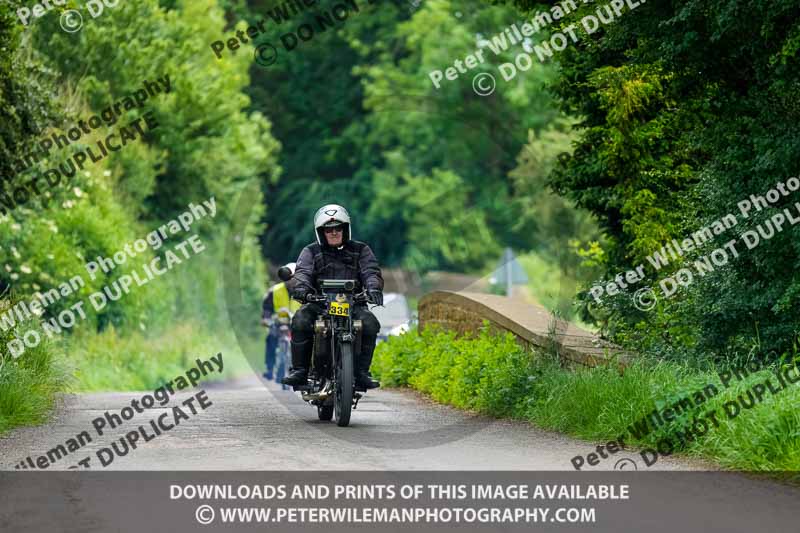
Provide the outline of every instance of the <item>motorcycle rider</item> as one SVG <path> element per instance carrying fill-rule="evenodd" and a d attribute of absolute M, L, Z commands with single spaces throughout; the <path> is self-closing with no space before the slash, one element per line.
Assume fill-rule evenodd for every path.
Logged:
<path fill-rule="evenodd" d="M 290 374 L 281 381 L 287 385 L 305 385 L 310 365 L 313 346 L 314 322 L 325 309 L 319 303 L 307 301 L 307 297 L 317 293 L 320 279 L 351 279 L 356 281 L 356 293 L 366 288 L 368 301 L 376 305 L 383 305 L 383 278 L 375 255 L 367 244 L 352 239 L 351 219 L 345 208 L 335 204 L 329 204 L 320 208 L 313 217 L 317 243 L 310 244 L 303 249 L 297 261 L 291 292 L 293 298 L 306 303 L 298 310 L 292 321 L 292 368 Z M 362 321 L 361 354 L 356 354 L 355 371 L 356 387 L 370 389 L 378 387 L 379 383 L 370 377 L 369 371 L 380 326 L 376 317 L 363 305 L 356 305 L 352 311 L 353 319 Z"/>
<path fill-rule="evenodd" d="M 261 324 L 268 328 L 266 343 L 265 363 L 266 371 L 263 375 L 267 380 L 273 380 L 273 370 L 276 360 L 276 350 L 278 342 L 279 328 L 279 324 L 275 319 L 275 315 L 280 309 L 285 308 L 294 314 L 300 306 L 300 303 L 295 300 L 291 299 L 287 283 L 281 282 L 270 287 L 262 300 L 262 313 Z M 294 262 L 286 265 L 293 273 L 296 266 Z M 279 372 L 278 379 L 283 377 Z"/>

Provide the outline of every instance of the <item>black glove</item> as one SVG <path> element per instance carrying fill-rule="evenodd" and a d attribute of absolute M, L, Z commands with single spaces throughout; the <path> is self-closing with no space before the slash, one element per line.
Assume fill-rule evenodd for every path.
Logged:
<path fill-rule="evenodd" d="M 303 300 L 308 303 L 319 303 L 319 297 L 316 293 L 310 292 L 305 295 L 304 294 Z"/>
<path fill-rule="evenodd" d="M 367 293 L 368 301 L 374 305 L 383 306 L 383 295 L 381 291 L 372 289 L 374 290 L 368 290 Z"/>

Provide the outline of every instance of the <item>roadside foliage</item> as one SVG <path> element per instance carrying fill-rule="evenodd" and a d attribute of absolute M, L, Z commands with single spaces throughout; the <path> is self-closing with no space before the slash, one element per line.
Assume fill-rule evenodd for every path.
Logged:
<path fill-rule="evenodd" d="M 225 319 L 218 281 L 224 243 L 238 192 L 248 182 L 269 183 L 280 173 L 276 155 L 279 145 L 270 132 L 270 121 L 260 113 L 248 110 L 248 58 L 241 56 L 221 67 L 200 48 L 224 26 L 224 13 L 213 0 L 181 4 L 181 12 L 168 10 L 155 0 L 122 3 L 103 14 L 102 23 L 86 24 L 80 33 L 61 32 L 58 16 L 42 17 L 23 30 L 14 12 L 23 2 L 6 2 L 0 8 L 2 53 L 0 96 L 0 165 L 4 192 L 13 190 L 62 159 L 58 150 L 29 171 L 14 174 L 11 163 L 32 150 L 43 137 L 75 125 L 79 119 L 97 114 L 150 81 L 168 74 L 172 91 L 150 98 L 144 109 L 125 113 L 128 120 L 152 111 L 160 124 L 145 142 L 135 142 L 76 173 L 72 179 L 0 217 L 0 290 L 16 303 L 58 287 L 77 274 L 89 283 L 46 308 L 46 320 L 128 273 L 138 264 L 129 262 L 91 280 L 83 264 L 99 256 L 108 257 L 204 197 L 215 196 L 219 211 L 214 224 L 204 224 L 195 229 L 210 248 L 177 276 L 167 276 L 135 290 L 97 312 L 86 305 L 87 319 L 70 332 L 13 359 L 4 342 L 0 348 L 0 430 L 42 420 L 57 392 L 71 386 L 80 389 L 155 386 L 175 366 L 180 366 L 186 353 L 208 344 Z M 243 258 L 244 290 L 256 309 L 263 289 L 264 269 L 257 246 L 263 204 L 257 201 L 246 232 Z M 183 339 L 180 349 L 169 350 L 142 367 L 142 353 L 175 337 Z M 31 324 L 17 324 L 3 335 L 21 335 Z M 108 365 L 111 375 L 100 372 L 96 365 Z M 136 52 L 146 42 L 148 54 Z"/>

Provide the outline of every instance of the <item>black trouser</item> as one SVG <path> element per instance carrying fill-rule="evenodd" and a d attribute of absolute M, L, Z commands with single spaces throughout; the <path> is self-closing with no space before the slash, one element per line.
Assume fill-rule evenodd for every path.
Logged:
<path fill-rule="evenodd" d="M 269 331 L 266 338 L 265 365 L 268 373 L 272 373 L 273 369 L 275 365 L 277 344 L 278 344 L 278 335 L 276 330 L 274 327 L 270 327 Z"/>
<path fill-rule="evenodd" d="M 313 345 L 314 329 L 314 323 L 318 317 L 325 309 L 321 304 L 313 303 L 307 303 L 300 308 L 293 317 L 291 325 L 292 333 L 292 344 L 293 366 L 301 365 L 308 369 Z M 362 332 L 361 353 L 357 354 L 357 371 L 368 371 L 372 358 L 376 343 L 377 336 L 380 330 L 380 324 L 377 318 L 363 305 L 355 305 L 352 310 L 352 319 L 362 321 Z"/>

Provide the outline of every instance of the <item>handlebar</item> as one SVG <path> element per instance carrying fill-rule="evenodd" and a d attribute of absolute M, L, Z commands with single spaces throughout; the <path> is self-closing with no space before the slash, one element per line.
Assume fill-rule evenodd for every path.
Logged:
<path fill-rule="evenodd" d="M 327 301 L 327 296 L 323 295 L 310 294 L 306 296 L 306 302 L 323 303 Z M 367 294 L 366 290 L 361 292 L 353 295 L 353 299 L 355 303 L 367 303 L 368 301 Z"/>

